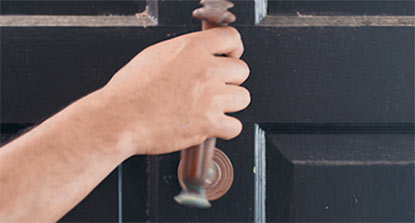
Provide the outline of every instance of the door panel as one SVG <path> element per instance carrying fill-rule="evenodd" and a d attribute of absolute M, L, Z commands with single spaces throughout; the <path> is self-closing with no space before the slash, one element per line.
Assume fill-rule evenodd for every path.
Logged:
<path fill-rule="evenodd" d="M 246 50 L 243 57 L 251 67 L 252 73 L 245 85 L 252 90 L 252 103 L 246 112 L 241 113 L 242 120 L 260 123 L 269 122 L 332 123 L 414 123 L 414 101 L 409 99 L 414 98 L 414 69 L 412 65 L 414 60 L 414 37 L 413 27 L 395 27 L 391 28 L 379 27 L 286 27 L 259 27 L 255 28 L 241 28 Z"/>
<path fill-rule="evenodd" d="M 244 123 L 244 130 L 238 138 L 228 141 L 219 140 L 217 144 L 230 158 L 234 167 L 234 184 L 224 197 L 214 202 L 210 209 L 191 209 L 177 205 L 172 198 L 181 190 L 176 177 L 180 153 L 158 156 L 137 156 L 126 161 L 114 172 L 84 201 L 65 217 L 61 221 L 142 221 L 197 222 L 330 221 L 414 221 L 414 137 L 414 22 L 413 1 L 371 1 L 282 1 L 247 0 L 235 2 L 234 11 L 238 19 L 235 25 L 241 32 L 245 47 L 243 58 L 250 65 L 251 75 L 244 85 L 251 90 L 252 102 L 247 110 L 234 114 Z M 9 1 L 2 9 L 2 19 L 12 14 L 23 14 L 29 22 L 33 16 L 46 13 L 57 23 L 39 27 L 34 23 L 14 23 L 9 16 L 1 30 L 1 110 L 2 138 L 20 134 L 15 130 L 36 124 L 78 98 L 104 85 L 119 68 L 130 60 L 135 54 L 153 43 L 199 29 L 200 22 L 191 18 L 191 11 L 199 5 L 197 1 L 116 1 L 116 7 L 109 6 L 110 2 L 86 1 L 85 5 L 72 5 L 48 4 L 38 7 L 28 7 L 25 2 Z M 139 14 L 148 18 L 151 24 L 137 20 L 134 14 L 141 12 L 147 5 L 150 13 Z M 105 21 L 100 23 L 85 23 L 85 18 L 77 15 L 92 15 Z M 67 27 L 58 21 L 62 18 L 75 19 L 75 23 Z M 115 25 L 128 20 L 128 26 Z M 108 13 L 127 17 L 104 16 Z"/>
<path fill-rule="evenodd" d="M 327 122 L 380 123 L 413 123 L 414 101 L 409 99 L 414 98 L 414 68 L 412 64 L 414 60 L 414 33 L 412 27 L 390 28 L 379 27 L 359 28 L 279 28 L 262 27 L 250 28 L 240 27 L 246 50 L 243 58 L 251 65 L 252 74 L 245 86 L 252 90 L 252 105 L 239 116 L 249 122 L 288 122 L 323 123 Z M 153 43 L 191 30 L 187 29 L 169 28 L 139 28 L 97 28 L 93 29 L 75 28 L 2 28 L 2 66 L 2 73 L 11 75 L 2 75 L 2 102 L 8 105 L 2 108 L 2 122 L 7 123 L 30 123 L 48 116 L 80 96 L 104 85 L 117 70 L 139 51 Z M 92 55 L 105 55 L 105 57 L 96 57 Z M 25 65 L 21 67 L 21 61 L 25 61 Z M 51 93 L 57 97 L 50 98 Z M 25 85 L 19 83 L 32 83 Z"/>
<path fill-rule="evenodd" d="M 268 1 L 268 14 L 283 14 L 326 15 L 414 15 L 414 1 L 402 0 L 355 0 L 351 1 L 337 0 L 280 0 L 276 1 Z"/>
<path fill-rule="evenodd" d="M 27 0 L 3 0 L 0 11 L 2 15 L 74 15 L 132 15 L 145 10 L 146 4 L 146 0 L 69 0 L 43 0 L 39 1 Z"/>
<path fill-rule="evenodd" d="M 56 112 L 76 99 L 92 91 L 101 87 L 110 79 L 112 75 L 140 51 L 147 46 L 173 35 L 177 35 L 186 31 L 175 28 L 161 30 L 146 28 L 104 28 L 48 27 L 7 27 L 2 29 L 2 48 L 1 52 L 2 58 L 1 75 L 1 99 L 4 106 L 2 106 L 1 119 L 3 123 L 31 123 L 36 122 Z"/>
<path fill-rule="evenodd" d="M 267 158 L 267 221 L 313 221 L 322 222 L 369 221 L 408 222 L 414 219 L 413 209 L 414 203 L 414 141 L 413 132 L 408 134 L 396 133 L 389 134 L 363 133 L 343 134 L 339 131 L 326 134 L 294 134 L 273 134 L 271 130 L 266 136 L 267 144 L 266 148 Z"/>

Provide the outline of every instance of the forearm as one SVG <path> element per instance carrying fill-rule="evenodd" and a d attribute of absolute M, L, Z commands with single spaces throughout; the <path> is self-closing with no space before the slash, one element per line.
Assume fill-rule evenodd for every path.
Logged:
<path fill-rule="evenodd" d="M 132 154 L 131 145 L 122 145 L 121 134 L 114 134 L 116 121 L 108 109 L 103 109 L 105 101 L 99 95 L 99 91 L 76 102 L 21 137 L 0 149 L 0 181 L 1 185 L 0 206 L 0 221 L 4 222 L 19 221 L 56 221 L 79 202 L 118 165 Z"/>
<path fill-rule="evenodd" d="M 202 32 L 193 33 L 162 42 L 147 48 L 140 53 L 114 75 L 110 82 L 103 88 L 79 100 L 29 132 L 0 149 L 0 222 L 56 221 L 78 203 L 123 160 L 134 154 L 160 154 L 173 152 L 202 143 L 206 138 L 215 137 L 230 139 L 235 137 L 242 131 L 242 123 L 237 119 L 227 114 L 239 111 L 247 107 L 251 99 L 248 90 L 239 86 L 248 78 L 249 68 L 239 57 L 243 54 L 243 46 L 240 35 L 233 27 L 221 27 Z M 226 55 L 230 57 L 219 57 L 215 55 Z"/>

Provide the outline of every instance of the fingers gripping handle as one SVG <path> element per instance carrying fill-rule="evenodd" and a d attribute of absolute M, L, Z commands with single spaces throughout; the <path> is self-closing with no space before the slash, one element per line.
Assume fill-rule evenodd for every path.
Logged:
<path fill-rule="evenodd" d="M 193 207 L 206 208 L 211 206 L 206 195 L 205 185 L 211 171 L 212 161 L 216 142 L 216 138 L 209 138 L 200 145 L 194 146 L 182 151 L 181 154 L 181 160 L 180 165 L 183 165 L 182 169 L 182 173 L 179 172 L 183 185 L 182 192 L 174 198 L 180 204 Z M 233 3 L 226 0 L 200 0 L 203 7 L 193 11 L 193 17 L 202 20 L 202 30 L 204 30 L 219 26 L 224 26 L 235 21 L 236 19 L 235 15 L 228 11 L 229 8 L 233 7 Z"/>

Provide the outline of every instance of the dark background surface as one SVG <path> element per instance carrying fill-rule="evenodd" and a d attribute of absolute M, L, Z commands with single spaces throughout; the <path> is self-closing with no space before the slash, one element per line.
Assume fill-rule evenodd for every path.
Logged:
<path fill-rule="evenodd" d="M 295 14 L 299 13 L 301 14 L 324 15 L 414 15 L 414 1 L 408 0 L 366 0 L 362 1 L 356 0 L 284 0 L 270 0 L 268 3 L 268 10 L 269 14 Z"/>
<path fill-rule="evenodd" d="M 245 85 L 252 93 L 252 103 L 247 110 L 236 114 L 244 123 L 244 130 L 239 138 L 229 141 L 219 141 L 218 146 L 231 158 L 235 171 L 234 184 L 228 193 L 206 210 L 184 208 L 174 203 L 173 198 L 180 190 L 176 174 L 180 154 L 147 157 L 139 155 L 128 160 L 97 187 L 90 195 L 65 217 L 61 221 L 117 221 L 121 214 L 123 221 L 253 221 L 255 216 L 254 177 L 254 123 L 265 131 L 266 139 L 267 184 L 266 221 L 414 221 L 414 63 L 414 27 L 262 27 L 253 25 L 254 1 L 237 1 L 235 11 L 246 49 L 243 58 L 251 67 L 251 75 Z M 199 5 L 194 1 L 159 1 L 159 27 L 1 27 L 1 127 L 3 141 L 55 113 L 78 98 L 104 85 L 112 75 L 141 50 L 156 42 L 198 29 L 198 22 L 190 17 L 191 11 Z M 314 1 L 289 2 L 285 1 L 270 1 L 268 11 L 274 15 L 305 13 L 331 15 L 411 15 L 413 1 L 398 1 L 392 6 L 386 1 L 351 2 L 333 1 L 328 2 Z M 111 2 L 87 1 L 82 5 L 41 4 L 35 8 L 23 2 L 9 1 L 2 5 L 2 14 L 52 14 L 93 15 L 114 14 L 129 15 L 144 10 L 143 2 L 124 1 L 114 7 Z"/>
<path fill-rule="evenodd" d="M 42 0 L 38 1 L 30 0 L 2 0 L 0 13 L 6 15 L 132 15 L 145 9 L 146 4 L 146 0 L 139 0 L 135 1 L 131 0 L 86 0 L 82 1 L 78 0 Z"/>

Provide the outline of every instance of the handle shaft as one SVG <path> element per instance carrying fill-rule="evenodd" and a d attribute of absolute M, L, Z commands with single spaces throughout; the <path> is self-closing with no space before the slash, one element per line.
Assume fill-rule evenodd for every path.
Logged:
<path fill-rule="evenodd" d="M 208 171 L 211 166 L 212 159 L 216 141 L 216 138 L 210 138 L 206 140 L 206 141 L 199 145 L 191 147 L 181 152 L 181 162 L 183 162 L 183 166 L 184 172 L 183 177 L 183 181 L 186 185 L 196 187 L 204 185 L 207 177 Z"/>
<path fill-rule="evenodd" d="M 216 138 L 209 138 L 199 145 L 194 146 L 182 151 L 181 154 L 181 163 L 184 171 L 182 176 L 184 187 L 182 193 L 175 197 L 176 201 L 181 204 L 198 207 L 210 207 L 210 204 L 206 197 L 204 186 L 208 177 L 208 172 L 211 167 L 215 146 Z M 205 6 L 194 11 L 192 16 L 201 20 L 202 20 L 202 30 L 204 30 L 219 26 L 223 26 L 235 21 L 236 17 L 231 13 L 227 9 L 233 6 L 233 4 L 226 0 L 201 0 L 201 4 Z"/>

